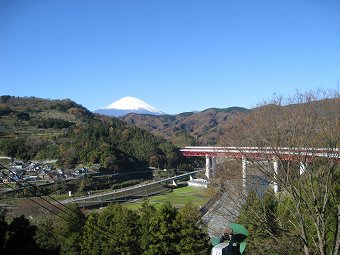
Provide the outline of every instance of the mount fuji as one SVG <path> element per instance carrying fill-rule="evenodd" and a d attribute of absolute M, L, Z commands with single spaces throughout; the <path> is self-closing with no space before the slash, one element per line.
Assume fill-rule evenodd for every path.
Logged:
<path fill-rule="evenodd" d="M 165 113 L 152 106 L 137 98 L 133 97 L 124 97 L 119 100 L 105 107 L 99 109 L 93 112 L 105 115 L 119 117 L 125 115 L 129 113 L 148 114 L 155 115 L 164 115 Z"/>

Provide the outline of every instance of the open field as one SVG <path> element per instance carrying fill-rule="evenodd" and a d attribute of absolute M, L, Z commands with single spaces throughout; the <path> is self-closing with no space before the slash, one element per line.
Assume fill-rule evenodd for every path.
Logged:
<path fill-rule="evenodd" d="M 181 187 L 173 189 L 172 192 L 166 193 L 166 194 L 149 197 L 149 203 L 157 207 L 169 201 L 173 206 L 178 207 L 182 207 L 185 203 L 190 202 L 197 206 L 202 206 L 210 199 L 206 196 L 205 191 L 207 191 L 203 188 L 191 187 L 187 186 L 185 187 Z M 139 201 L 129 202 L 123 205 L 131 209 L 138 209 L 142 207 L 143 200 L 137 200 Z"/>

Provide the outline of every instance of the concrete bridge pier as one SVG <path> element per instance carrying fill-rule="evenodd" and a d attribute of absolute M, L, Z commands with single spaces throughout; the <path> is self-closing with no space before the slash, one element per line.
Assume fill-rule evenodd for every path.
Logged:
<path fill-rule="evenodd" d="M 280 171 L 279 167 L 279 163 L 277 159 L 275 159 L 273 160 L 274 176 L 274 191 L 275 193 L 280 191 L 280 187 L 277 180 L 279 179 Z M 299 172 L 301 176 L 306 170 L 308 166 L 308 163 L 306 162 L 299 162 L 300 166 L 299 167 Z"/>
<path fill-rule="evenodd" d="M 208 179 L 215 176 L 216 174 L 216 157 L 209 157 L 209 155 L 206 155 L 206 170 L 205 174 Z"/>
<path fill-rule="evenodd" d="M 246 188 L 247 184 L 246 180 L 247 178 L 247 159 L 244 157 L 242 157 L 242 188 L 244 192 L 246 192 Z"/>
<path fill-rule="evenodd" d="M 280 189 L 277 179 L 278 181 L 279 175 L 279 163 L 277 159 L 274 159 L 273 163 L 274 173 L 274 192 L 276 193 L 280 191 Z"/>
<path fill-rule="evenodd" d="M 301 176 L 306 170 L 308 166 L 308 163 L 306 162 L 300 162 L 300 166 L 299 170 L 301 171 L 299 171 L 300 173 Z"/>
<path fill-rule="evenodd" d="M 206 157 L 206 168 L 205 175 L 209 180 L 210 176 L 210 158 L 207 154 Z"/>
<path fill-rule="evenodd" d="M 216 157 L 212 157 L 212 177 L 215 177 L 216 175 Z"/>

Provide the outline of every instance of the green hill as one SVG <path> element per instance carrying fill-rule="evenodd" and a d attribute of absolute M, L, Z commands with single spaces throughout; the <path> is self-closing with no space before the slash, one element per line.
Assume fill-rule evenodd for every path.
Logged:
<path fill-rule="evenodd" d="M 0 150 L 3 155 L 24 159 L 58 159 L 58 163 L 68 168 L 73 167 L 78 164 L 100 164 L 109 169 L 117 169 L 130 167 L 155 166 L 171 166 L 179 163 L 180 155 L 173 145 L 162 138 L 153 135 L 146 131 L 136 127 L 127 126 L 125 122 L 115 118 L 98 115 L 92 113 L 84 107 L 68 99 L 62 100 L 51 100 L 32 97 L 24 97 L 0 96 Z"/>

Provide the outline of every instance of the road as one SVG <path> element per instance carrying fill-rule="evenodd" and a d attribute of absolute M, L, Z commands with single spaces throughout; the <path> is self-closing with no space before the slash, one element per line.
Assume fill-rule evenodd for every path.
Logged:
<path fill-rule="evenodd" d="M 93 205 L 111 201 L 126 197 L 132 197 L 132 196 L 136 197 L 140 196 L 151 195 L 159 193 L 163 190 L 161 184 L 175 180 L 183 178 L 190 175 L 195 174 L 203 169 L 192 171 L 187 173 L 159 180 L 133 186 L 98 194 L 74 198 L 70 198 L 59 202 L 63 204 L 74 203 L 81 205 L 79 206 Z"/>

